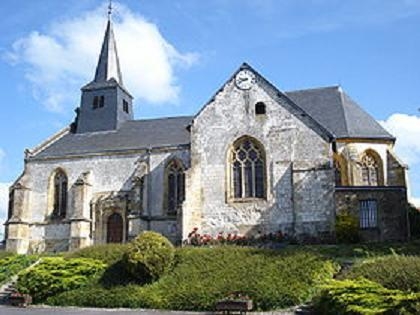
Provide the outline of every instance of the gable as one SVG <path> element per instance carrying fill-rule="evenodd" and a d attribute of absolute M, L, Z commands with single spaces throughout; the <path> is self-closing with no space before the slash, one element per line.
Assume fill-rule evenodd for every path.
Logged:
<path fill-rule="evenodd" d="M 244 62 L 239 69 L 233 73 L 233 74 L 226 82 L 200 110 L 195 116 L 193 121 L 197 120 L 210 104 L 213 103 L 216 98 L 221 92 L 225 90 L 226 86 L 231 83 L 239 72 L 243 70 L 251 71 L 255 76 L 255 84 L 267 93 L 272 99 L 275 102 L 282 105 L 287 111 L 304 124 L 315 132 L 325 140 L 329 141 L 333 138 L 333 134 L 329 131 L 299 106 L 286 94 L 282 92 L 273 85 L 249 65 Z"/>

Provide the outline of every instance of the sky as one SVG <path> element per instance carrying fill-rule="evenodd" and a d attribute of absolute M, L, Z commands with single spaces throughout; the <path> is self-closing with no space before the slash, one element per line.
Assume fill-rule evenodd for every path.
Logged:
<path fill-rule="evenodd" d="M 339 85 L 357 102 L 397 138 L 395 151 L 408 166 L 412 201 L 420 206 L 420 37 L 420 0 L 218 0 L 206 1 L 183 0 L 114 0 L 113 20 L 124 83 L 135 98 L 135 119 L 195 114 L 201 107 L 243 62 L 247 62 L 282 91 L 335 85 Z M 1 0 L 0 5 L 0 94 L 2 98 L 0 133 L 0 223 L 6 215 L 8 187 L 23 171 L 23 149 L 33 147 L 74 120 L 74 110 L 80 103 L 80 88 L 93 78 L 107 19 L 107 1 L 95 0 L 36 0 Z"/>

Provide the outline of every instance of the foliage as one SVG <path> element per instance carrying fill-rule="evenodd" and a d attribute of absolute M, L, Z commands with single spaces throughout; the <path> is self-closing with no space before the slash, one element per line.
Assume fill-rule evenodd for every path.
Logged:
<path fill-rule="evenodd" d="M 33 298 L 35 303 L 43 301 L 48 297 L 69 290 L 79 288 L 88 284 L 96 276 L 102 273 L 106 265 L 100 261 L 86 258 L 65 259 L 61 257 L 51 257 L 49 258 L 42 258 L 41 262 L 32 268 L 21 273 L 18 280 L 17 289 L 22 293 L 29 293 Z"/>
<path fill-rule="evenodd" d="M 6 258 L 7 257 L 16 255 L 16 254 L 10 251 L 6 251 L 0 250 L 0 259 Z"/>
<path fill-rule="evenodd" d="M 389 255 L 387 256 L 379 257 L 367 260 L 363 262 L 356 263 L 350 270 L 350 271 L 342 276 L 353 279 L 360 277 L 363 277 L 380 284 L 389 289 L 396 289 L 408 291 L 420 292 L 420 257 L 412 256 Z"/>
<path fill-rule="evenodd" d="M 289 307 L 309 300 L 316 292 L 316 285 L 332 278 L 337 269 L 334 264 L 318 255 L 300 251 L 286 252 L 228 246 L 219 247 L 183 248 L 177 249 L 175 268 L 152 284 L 141 286 L 114 287 L 109 290 L 97 287 L 62 293 L 55 297 L 48 299 L 48 303 L 56 305 L 68 305 L 106 307 L 124 307 L 153 308 L 183 310 L 213 310 L 216 301 L 225 298 L 235 291 L 240 291 L 252 298 L 257 309 L 265 310 Z"/>
<path fill-rule="evenodd" d="M 357 243 L 359 240 L 359 225 L 358 218 L 354 215 L 347 211 L 343 211 L 338 213 L 336 217 L 336 222 L 335 226 L 337 242 L 341 243 Z"/>
<path fill-rule="evenodd" d="M 355 280 L 345 280 L 341 281 L 333 280 L 328 284 L 321 286 L 322 290 L 318 297 L 314 300 L 315 308 L 317 314 L 331 315 L 342 314 L 360 315 L 373 314 L 419 314 L 420 310 L 420 293 L 407 293 L 397 290 L 393 290 L 387 289 L 376 283 L 362 278 Z"/>
<path fill-rule="evenodd" d="M 65 254 L 65 258 L 89 258 L 93 259 L 100 260 L 109 265 L 111 265 L 122 259 L 123 255 L 127 252 L 128 244 L 123 244 L 111 243 L 107 244 L 95 245 L 87 247 Z"/>
<path fill-rule="evenodd" d="M 8 255 L 0 260 L 0 284 L 2 284 L 8 280 L 14 275 L 15 275 L 22 270 L 30 266 L 36 260 L 35 256 L 19 255 Z"/>
<path fill-rule="evenodd" d="M 254 236 L 245 236 L 236 234 L 228 233 L 221 232 L 215 237 L 209 234 L 201 234 L 198 232 L 198 228 L 194 228 L 188 235 L 187 241 L 184 241 L 184 245 L 199 246 L 229 245 L 248 246 L 253 246 L 262 245 L 268 242 L 275 242 L 279 243 L 284 241 L 286 236 L 280 231 L 273 233 L 263 234 L 259 232 Z"/>
<path fill-rule="evenodd" d="M 127 252 L 124 258 L 127 270 L 131 273 L 132 276 L 143 282 L 147 282 L 156 280 L 171 269 L 173 265 L 175 253 L 174 247 L 168 239 L 158 233 L 150 231 L 147 231 L 142 233 L 138 236 L 129 244 Z"/>

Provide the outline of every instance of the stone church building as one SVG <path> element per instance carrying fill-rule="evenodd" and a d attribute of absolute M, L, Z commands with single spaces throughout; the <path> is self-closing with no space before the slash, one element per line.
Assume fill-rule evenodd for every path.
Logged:
<path fill-rule="evenodd" d="M 216 235 L 221 231 L 246 235 L 281 231 L 297 238 L 334 236 L 336 215 L 342 211 L 349 211 L 359 218 L 360 236 L 366 241 L 400 240 L 407 238 L 406 168 L 393 153 L 395 138 L 386 131 L 338 86 L 282 92 L 247 64 L 242 65 L 194 116 L 134 120 L 132 97 L 123 83 L 111 21 L 108 22 L 94 80 L 81 88 L 81 102 L 74 122 L 26 153 L 23 173 L 11 187 L 8 218 L 6 225 L 6 248 L 19 253 L 72 250 L 94 244 L 128 241 L 144 230 L 158 231 L 179 244 L 195 227 L 202 233 Z"/>

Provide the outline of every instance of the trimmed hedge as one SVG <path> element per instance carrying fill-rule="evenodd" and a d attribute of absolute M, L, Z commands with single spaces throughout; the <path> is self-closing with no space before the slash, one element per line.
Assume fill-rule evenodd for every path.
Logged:
<path fill-rule="evenodd" d="M 62 292 L 79 288 L 85 286 L 104 271 L 106 265 L 100 261 L 85 258 L 71 259 L 65 259 L 61 257 L 51 257 L 49 258 L 42 258 L 41 262 L 29 270 L 27 270 L 20 274 L 17 284 L 17 289 L 22 293 L 27 293 L 31 295 L 35 303 L 43 302 L 47 297 L 55 295 Z"/>
<path fill-rule="evenodd" d="M 28 267 L 37 260 L 35 256 L 17 255 L 9 255 L 4 258 L 0 259 L 0 284 L 4 283 L 8 280 L 14 275 L 15 275 L 22 270 Z"/>
<path fill-rule="evenodd" d="M 173 244 L 165 237 L 157 232 L 147 231 L 142 233 L 129 243 L 127 252 L 124 257 L 124 261 L 126 268 L 131 274 L 135 278 L 142 282 L 146 282 L 155 281 L 172 268 L 174 260 L 175 252 Z"/>
<path fill-rule="evenodd" d="M 91 246 L 80 249 L 73 252 L 67 253 L 65 255 L 66 258 L 89 258 L 99 260 L 109 265 L 111 265 L 122 259 L 123 255 L 127 252 L 128 244 L 123 244 L 112 243 L 108 244 L 95 245 Z"/>
<path fill-rule="evenodd" d="M 345 315 L 390 314 L 420 314 L 420 293 L 406 293 L 399 290 L 393 290 L 387 289 L 377 283 L 361 278 L 354 280 L 344 280 L 342 281 L 332 280 L 329 284 L 321 286 L 322 289 L 320 295 L 314 299 L 314 303 L 316 314 L 325 315 L 334 315 L 338 314 Z"/>
<path fill-rule="evenodd" d="M 310 300 L 317 291 L 317 285 L 331 279 L 337 270 L 337 266 L 330 261 L 316 254 L 301 252 L 292 253 L 230 246 L 212 248 L 182 248 L 177 250 L 176 264 L 173 270 L 152 284 L 143 286 L 116 287 L 109 290 L 97 287 L 81 289 L 76 291 L 66 292 L 48 299 L 47 303 L 57 305 L 91 306 L 96 307 L 126 307 L 183 310 L 213 310 L 216 301 L 225 297 L 234 291 L 242 291 L 253 299 L 256 309 L 263 310 L 270 310 L 293 306 Z"/>
<path fill-rule="evenodd" d="M 390 255 L 388 256 L 379 257 L 355 264 L 343 277 L 353 279 L 362 277 L 378 283 L 389 289 L 396 289 L 406 291 L 420 292 L 420 257 L 412 256 Z"/>

